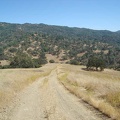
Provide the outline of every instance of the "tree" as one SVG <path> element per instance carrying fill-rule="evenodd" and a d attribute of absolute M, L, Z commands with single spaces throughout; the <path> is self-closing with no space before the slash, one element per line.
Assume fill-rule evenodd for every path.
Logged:
<path fill-rule="evenodd" d="M 42 64 L 40 65 L 45 64 L 47 63 L 47 62 L 46 58 L 45 53 L 41 51 L 38 59 L 39 60 L 39 64 Z"/>
<path fill-rule="evenodd" d="M 97 72 L 99 67 L 101 72 L 102 71 L 103 71 L 105 67 L 105 63 L 103 59 L 102 58 L 94 57 L 90 57 L 88 60 L 88 62 L 86 66 L 88 70 L 92 70 L 90 69 L 94 70 L 94 66 Z"/>
<path fill-rule="evenodd" d="M 15 55 L 10 64 L 11 67 L 16 68 L 33 68 L 34 66 L 34 64 L 31 58 L 31 56 L 30 58 L 27 54 L 20 52 L 19 51 L 16 55 L 16 57 Z"/>
<path fill-rule="evenodd" d="M 0 60 L 4 60 L 5 56 L 4 55 L 4 50 L 1 46 L 0 49 Z"/>

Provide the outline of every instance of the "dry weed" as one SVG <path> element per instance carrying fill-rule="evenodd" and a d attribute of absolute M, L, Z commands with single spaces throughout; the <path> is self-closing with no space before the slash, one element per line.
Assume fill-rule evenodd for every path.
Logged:
<path fill-rule="evenodd" d="M 61 77 L 65 78 L 61 80 L 62 84 L 66 87 L 65 88 L 69 90 L 70 92 L 78 97 L 84 99 L 82 100 L 90 104 L 96 108 L 103 113 L 109 116 L 114 119 L 118 119 L 119 120 L 120 116 L 120 79 L 119 72 L 111 70 L 106 70 L 103 72 L 98 72 L 84 71 L 82 68 L 84 67 L 82 66 L 65 65 L 64 69 L 62 69 L 65 74 L 67 70 L 70 73 L 65 75 Z"/>

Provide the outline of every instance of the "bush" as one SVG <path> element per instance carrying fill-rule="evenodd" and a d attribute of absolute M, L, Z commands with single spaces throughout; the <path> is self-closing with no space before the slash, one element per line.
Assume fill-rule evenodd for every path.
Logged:
<path fill-rule="evenodd" d="M 70 64 L 77 65 L 79 65 L 79 62 L 76 60 L 70 60 Z"/>
<path fill-rule="evenodd" d="M 15 57 L 13 59 L 10 64 L 11 67 L 16 68 L 33 68 L 34 66 L 33 62 L 31 58 L 31 56 L 30 58 L 27 54 L 20 52 L 18 53 L 17 53 Z"/>
<path fill-rule="evenodd" d="M 28 54 L 20 52 L 19 52 L 15 54 L 17 55 L 15 56 L 14 56 L 10 64 L 10 67 L 15 68 L 36 68 L 41 67 L 42 64 L 46 64 L 47 62 L 46 58 L 44 54 L 41 54 L 41 57 L 40 55 L 38 59 L 33 59 L 29 56 L 28 55 Z"/>
<path fill-rule="evenodd" d="M 10 68 L 10 65 L 3 65 L 5 66 L 0 65 L 0 69 L 5 69 Z"/>
<path fill-rule="evenodd" d="M 49 59 L 49 63 L 55 63 L 55 61 L 51 59 L 50 61 Z"/>
<path fill-rule="evenodd" d="M 2 69 L 2 66 L 0 64 L 0 69 Z"/>
<path fill-rule="evenodd" d="M 47 62 L 47 60 L 44 52 L 41 51 L 39 57 L 38 56 L 39 63 L 40 65 L 48 63 Z"/>
<path fill-rule="evenodd" d="M 15 48 L 11 48 L 10 47 L 9 52 L 14 53 L 18 50 Z"/>
<path fill-rule="evenodd" d="M 34 68 L 38 68 L 41 67 L 41 64 L 39 64 L 39 59 L 33 59 L 33 62 Z"/>

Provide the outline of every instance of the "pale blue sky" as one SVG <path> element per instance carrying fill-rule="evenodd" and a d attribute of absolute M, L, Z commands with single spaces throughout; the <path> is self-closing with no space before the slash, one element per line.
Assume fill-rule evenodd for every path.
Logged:
<path fill-rule="evenodd" d="M 0 0 L 0 22 L 19 23 L 43 23 L 53 25 L 57 25 L 74 27 L 87 28 L 100 30 L 108 30 L 115 31 L 120 30 L 120 0 Z"/>

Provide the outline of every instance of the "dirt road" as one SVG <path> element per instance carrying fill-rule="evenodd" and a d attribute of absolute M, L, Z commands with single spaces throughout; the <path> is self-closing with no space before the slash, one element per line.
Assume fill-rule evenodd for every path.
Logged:
<path fill-rule="evenodd" d="M 95 112 L 91 111 L 85 106 L 80 101 L 80 100 L 73 95 L 68 92 L 59 82 L 57 76 L 57 69 L 60 69 L 58 68 L 57 68 L 53 70 L 52 71 L 48 76 L 40 78 L 33 83 L 27 87 L 20 93 L 18 94 L 14 100 L 8 107 L 3 109 L 4 110 L 0 112 L 0 120 L 103 120 L 95 114 Z"/>

